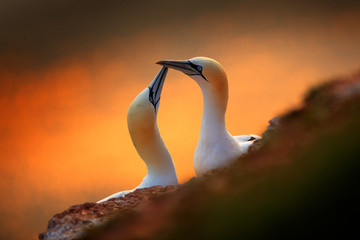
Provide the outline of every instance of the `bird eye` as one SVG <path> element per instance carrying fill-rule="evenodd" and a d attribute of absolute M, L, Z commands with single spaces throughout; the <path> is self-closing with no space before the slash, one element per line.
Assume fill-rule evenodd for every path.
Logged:
<path fill-rule="evenodd" d="M 197 66 L 197 69 L 200 73 L 202 71 L 202 67 L 201 66 Z"/>

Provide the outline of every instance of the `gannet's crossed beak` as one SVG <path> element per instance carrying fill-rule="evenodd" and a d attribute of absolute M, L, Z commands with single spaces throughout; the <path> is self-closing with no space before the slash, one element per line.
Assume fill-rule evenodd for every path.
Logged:
<path fill-rule="evenodd" d="M 159 106 L 159 104 L 160 98 L 164 82 L 166 75 L 168 70 L 167 67 L 163 67 L 158 73 L 152 82 L 149 86 L 149 100 L 152 104 L 154 107 L 156 114 Z"/>
<path fill-rule="evenodd" d="M 166 61 L 160 61 L 156 63 L 165 67 L 171 68 L 177 70 L 178 70 L 190 76 L 193 75 L 198 75 L 202 77 L 207 81 L 207 80 L 203 74 L 202 73 L 203 68 L 199 65 L 197 65 L 193 63 L 188 60 L 184 61 L 170 61 L 164 60 Z"/>

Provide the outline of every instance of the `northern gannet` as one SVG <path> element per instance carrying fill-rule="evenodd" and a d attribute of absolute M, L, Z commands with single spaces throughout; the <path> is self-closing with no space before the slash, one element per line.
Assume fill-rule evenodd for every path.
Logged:
<path fill-rule="evenodd" d="M 202 90 L 203 98 L 203 112 L 201 124 L 201 128 L 199 140 L 194 155 L 194 169 L 197 175 L 201 175 L 209 170 L 225 166 L 239 158 L 239 156 L 247 152 L 249 147 L 255 139 L 261 139 L 256 135 L 251 135 L 231 136 L 226 127 L 225 122 L 225 115 L 228 99 L 228 83 L 226 74 L 222 66 L 216 61 L 212 59 L 204 57 L 197 57 L 184 61 L 162 61 L 156 62 L 164 67 L 172 68 L 180 71 L 186 74 L 196 81 Z"/>
<path fill-rule="evenodd" d="M 128 128 L 132 141 L 138 153 L 147 166 L 147 174 L 139 186 L 132 190 L 119 192 L 112 195 L 97 202 L 100 203 L 110 199 L 120 197 L 139 188 L 145 188 L 159 185 L 163 186 L 172 185 L 177 185 L 178 183 L 177 177 L 174 165 L 171 157 L 160 135 L 157 124 L 157 113 L 160 101 L 160 97 L 167 71 L 167 68 L 163 67 L 159 72 L 151 84 L 138 95 L 131 104 L 128 110 L 127 118 Z"/>

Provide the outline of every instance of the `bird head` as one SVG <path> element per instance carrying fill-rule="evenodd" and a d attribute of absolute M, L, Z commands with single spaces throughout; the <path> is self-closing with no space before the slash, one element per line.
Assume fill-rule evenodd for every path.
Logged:
<path fill-rule="evenodd" d="M 130 106 L 128 110 L 127 118 L 128 122 L 128 126 L 130 133 L 135 132 L 153 132 L 154 127 L 156 124 L 156 117 L 160 102 L 160 98 L 163 86 L 167 72 L 167 68 L 163 67 L 158 73 L 154 79 L 149 86 L 140 93 L 133 101 Z"/>
<path fill-rule="evenodd" d="M 223 68 L 220 63 L 213 59 L 205 57 L 196 57 L 191 59 L 183 61 L 177 61 L 169 60 L 161 61 L 157 62 L 157 64 L 170 68 L 178 70 L 184 73 L 189 76 L 197 82 L 202 89 L 212 87 L 219 91 L 227 91 L 227 77 L 225 72 Z"/>

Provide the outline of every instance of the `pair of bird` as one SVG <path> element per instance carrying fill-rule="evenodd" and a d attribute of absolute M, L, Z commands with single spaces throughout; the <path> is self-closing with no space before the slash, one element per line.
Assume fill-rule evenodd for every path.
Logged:
<path fill-rule="evenodd" d="M 220 63 L 212 59 L 204 57 L 196 57 L 186 61 L 160 61 L 156 63 L 163 66 L 151 84 L 138 95 L 131 104 L 128 111 L 127 119 L 129 132 L 135 147 L 138 153 L 147 166 L 147 174 L 139 186 L 132 190 L 119 192 L 101 200 L 98 203 L 106 201 L 112 198 L 120 197 L 139 188 L 144 188 L 158 185 L 165 186 L 178 184 L 175 168 L 171 157 L 160 135 L 158 128 L 156 119 L 160 101 L 160 97 L 168 68 L 176 69 L 186 74 L 196 81 L 203 93 L 203 111 L 200 135 L 194 157 L 194 170 L 198 176 L 203 174 L 209 170 L 225 166 L 239 158 L 239 156 L 247 152 L 249 147 L 253 142 L 261 137 L 254 135 L 249 135 L 231 136 L 225 125 L 225 115 L 228 99 L 228 85 L 226 73 Z"/>

